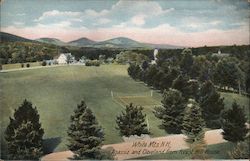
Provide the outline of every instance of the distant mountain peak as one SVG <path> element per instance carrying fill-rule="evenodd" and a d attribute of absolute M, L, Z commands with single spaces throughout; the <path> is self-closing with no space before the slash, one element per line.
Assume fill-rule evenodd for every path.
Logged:
<path fill-rule="evenodd" d="M 69 44 L 73 46 L 83 46 L 92 45 L 96 43 L 96 42 L 85 37 L 81 37 L 83 38 L 79 38 L 79 39 L 68 42 L 68 44 Z"/>

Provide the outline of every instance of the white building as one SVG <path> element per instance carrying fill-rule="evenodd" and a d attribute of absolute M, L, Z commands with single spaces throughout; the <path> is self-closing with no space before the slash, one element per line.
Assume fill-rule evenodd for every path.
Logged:
<path fill-rule="evenodd" d="M 151 61 L 151 64 L 156 64 L 157 57 L 158 53 L 158 49 L 154 49 L 154 54 L 153 52 L 154 56 L 154 60 Z"/>
<path fill-rule="evenodd" d="M 72 55 L 70 54 L 72 53 L 61 53 L 57 59 L 58 64 L 62 64 L 73 63 L 75 61 L 75 57 Z"/>
<path fill-rule="evenodd" d="M 231 55 L 228 53 L 222 53 L 221 50 L 218 50 L 218 53 L 212 53 L 212 56 L 222 57 L 221 58 L 223 57 L 227 57 Z"/>

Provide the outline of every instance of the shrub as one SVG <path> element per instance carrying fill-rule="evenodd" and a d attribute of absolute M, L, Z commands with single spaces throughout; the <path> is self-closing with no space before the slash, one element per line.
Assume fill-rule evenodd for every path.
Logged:
<path fill-rule="evenodd" d="M 28 64 L 27 62 L 26 67 L 29 68 L 30 66 L 29 62 Z"/>
<path fill-rule="evenodd" d="M 22 64 L 21 62 L 21 68 L 25 67 L 24 66 L 23 62 Z"/>
<path fill-rule="evenodd" d="M 46 61 L 43 61 L 42 64 L 42 66 L 46 66 L 47 65 Z"/>

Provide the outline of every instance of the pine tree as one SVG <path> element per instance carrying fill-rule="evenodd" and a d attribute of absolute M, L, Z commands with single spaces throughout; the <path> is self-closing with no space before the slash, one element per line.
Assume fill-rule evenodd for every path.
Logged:
<path fill-rule="evenodd" d="M 190 98 L 185 109 L 185 113 L 182 124 L 183 128 L 182 132 L 187 136 L 186 142 L 189 146 L 191 151 L 192 156 L 190 157 L 193 159 L 205 159 L 206 157 L 205 153 L 206 149 L 206 144 L 204 140 L 204 132 L 205 122 L 202 117 L 202 113 L 198 103 L 194 100 Z"/>
<path fill-rule="evenodd" d="M 181 133 L 182 127 L 183 116 L 183 112 L 185 108 L 184 101 L 184 99 L 179 91 L 175 89 L 169 89 L 168 91 L 164 91 L 163 96 L 162 105 L 164 106 L 160 107 L 156 107 L 154 111 L 155 116 L 160 119 L 162 120 L 162 125 L 161 123 L 160 128 L 164 129 L 167 133 L 172 133 L 176 134 Z"/>
<path fill-rule="evenodd" d="M 8 155 L 9 159 L 22 160 L 35 160 L 42 156 L 43 152 L 42 145 L 42 139 L 44 132 L 39 121 L 40 116 L 39 115 L 37 109 L 32 107 L 32 103 L 27 101 L 26 99 L 25 99 L 22 104 L 14 113 L 14 117 L 10 118 L 10 122 L 5 132 L 5 138 L 7 143 L 8 151 Z"/>
<path fill-rule="evenodd" d="M 74 159 L 101 159 L 101 146 L 102 142 L 104 139 L 104 134 L 102 128 L 99 126 L 97 121 L 91 110 L 87 107 L 84 101 L 80 101 L 82 102 L 78 105 L 76 110 L 74 111 L 74 115 L 71 116 L 71 122 L 70 126 L 68 130 L 69 142 L 68 148 L 75 153 Z"/>
<path fill-rule="evenodd" d="M 222 131 L 223 137 L 224 139 L 230 141 L 234 143 L 236 143 L 240 141 L 244 141 L 245 138 L 247 133 L 247 128 L 245 124 L 247 121 L 246 117 L 245 116 L 243 108 L 242 108 L 234 101 L 231 109 L 229 109 L 222 114 L 222 125 L 223 133 Z"/>
<path fill-rule="evenodd" d="M 146 130 L 147 124 L 146 126 L 145 120 L 146 114 L 145 116 L 142 112 L 143 108 L 140 106 L 133 106 L 132 102 L 130 105 L 127 105 L 125 111 L 124 111 L 119 115 L 117 116 L 116 121 L 116 122 L 118 126 L 117 128 L 120 132 L 120 134 L 125 136 L 136 135 L 140 136 L 142 134 L 147 134 L 149 133 L 147 129 Z"/>
<path fill-rule="evenodd" d="M 186 76 L 182 74 L 181 74 L 175 79 L 174 80 L 172 84 L 172 88 L 179 90 L 182 94 L 183 97 L 187 100 L 188 100 L 190 96 L 189 95 L 188 82 L 189 78 Z"/>
<path fill-rule="evenodd" d="M 203 118 L 202 119 L 202 114 L 201 109 L 196 101 L 190 98 L 186 106 L 185 111 L 185 112 L 182 125 L 183 126 L 183 130 L 182 130 L 185 135 L 187 135 L 187 137 L 192 139 L 193 141 L 202 133 L 203 129 L 205 126 L 205 122 Z"/>
<path fill-rule="evenodd" d="M 207 82 L 203 83 L 199 92 L 199 102 L 202 109 L 203 118 L 204 118 L 206 122 L 206 126 L 210 128 L 220 128 L 221 126 L 220 121 L 221 123 L 221 112 L 223 111 L 224 107 L 224 99 L 220 97 L 220 95 L 216 90 L 212 82 L 210 81 L 205 81 Z"/>

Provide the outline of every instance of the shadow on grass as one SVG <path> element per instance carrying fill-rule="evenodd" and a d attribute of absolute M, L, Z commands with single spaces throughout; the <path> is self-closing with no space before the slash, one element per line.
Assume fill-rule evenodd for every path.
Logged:
<path fill-rule="evenodd" d="M 61 143 L 61 137 L 56 137 L 52 138 L 48 138 L 43 140 L 43 149 L 45 154 L 47 154 L 52 153 L 57 146 Z"/>

